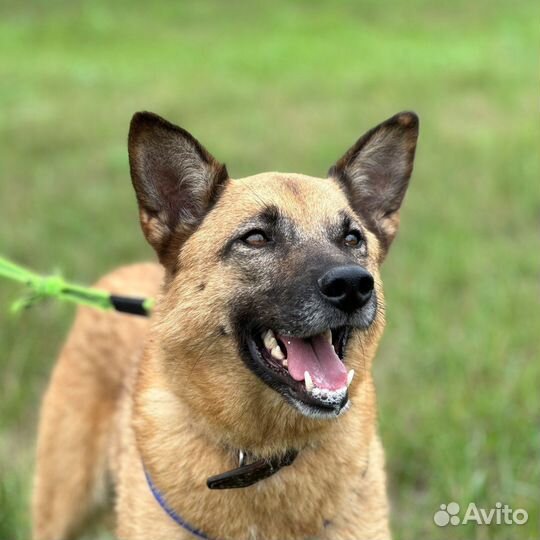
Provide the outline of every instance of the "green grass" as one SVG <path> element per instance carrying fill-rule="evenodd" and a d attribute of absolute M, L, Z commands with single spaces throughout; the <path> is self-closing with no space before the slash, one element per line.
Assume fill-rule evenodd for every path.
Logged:
<path fill-rule="evenodd" d="M 153 110 L 190 129 L 237 176 L 271 169 L 321 175 L 363 131 L 401 109 L 415 109 L 423 120 L 415 173 L 402 216 L 402 230 L 384 267 L 389 323 L 376 363 L 381 429 L 387 452 L 395 536 L 399 539 L 532 539 L 540 536 L 540 515 L 539 270 L 540 168 L 538 156 L 538 25 L 540 6 L 533 0 L 440 3 L 424 1 L 368 2 L 275 1 L 264 6 L 237 2 L 164 2 L 153 8 L 149 2 L 18 2 L 5 0 L 0 7 L 0 253 L 41 272 L 61 269 L 66 276 L 87 284 L 116 265 L 151 257 L 139 231 L 127 167 L 126 132 L 133 111 Z M 12 284 L 0 283 L 0 392 L 0 539 L 13 540 L 29 538 L 28 506 L 38 405 L 50 370 L 74 313 L 71 307 L 46 304 L 15 318 L 6 315 L 8 302 L 20 292 Z M 468 526 L 437 528 L 431 518 L 440 505 L 452 500 L 491 508 L 498 500 L 530 512 L 525 526 Z"/>

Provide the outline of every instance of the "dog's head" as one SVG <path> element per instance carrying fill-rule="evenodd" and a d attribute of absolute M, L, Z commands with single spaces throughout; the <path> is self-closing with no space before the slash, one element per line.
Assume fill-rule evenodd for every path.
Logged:
<path fill-rule="evenodd" d="M 418 132 L 418 117 L 407 112 L 396 115 L 364 134 L 330 170 L 327 178 L 315 178 L 296 174 L 266 173 L 237 180 L 229 178 L 226 167 L 215 160 L 203 146 L 187 132 L 151 113 L 138 113 L 133 117 L 129 138 L 130 165 L 144 233 L 167 271 L 163 294 L 156 313 L 155 339 L 172 388 L 203 414 L 206 407 L 219 422 L 231 424 L 248 409 L 296 415 L 288 404 L 307 417 L 335 417 L 347 408 L 354 369 L 359 382 L 369 365 L 384 324 L 384 302 L 379 268 L 396 233 L 399 221 L 399 211 L 411 174 Z"/>

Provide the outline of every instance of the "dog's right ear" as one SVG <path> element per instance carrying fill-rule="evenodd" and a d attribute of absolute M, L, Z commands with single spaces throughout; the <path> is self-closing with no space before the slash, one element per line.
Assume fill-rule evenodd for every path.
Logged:
<path fill-rule="evenodd" d="M 181 245 L 197 227 L 215 202 L 228 177 L 226 167 L 215 160 L 211 154 L 188 132 L 156 115 L 148 112 L 139 112 L 134 115 L 131 122 L 128 141 L 129 158 L 131 175 L 138 202 L 141 226 L 145 236 L 157 253 L 163 265 L 170 267 Z"/>

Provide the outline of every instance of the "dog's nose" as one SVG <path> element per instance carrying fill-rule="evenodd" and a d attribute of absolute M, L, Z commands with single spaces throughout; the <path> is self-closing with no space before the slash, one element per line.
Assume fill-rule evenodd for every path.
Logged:
<path fill-rule="evenodd" d="M 373 277 L 367 270 L 360 266 L 356 265 L 343 266 L 335 267 L 326 272 L 318 281 L 319 289 L 326 300 L 343 311 L 350 313 L 364 306 L 371 297 L 373 291 L 374 283 Z"/>

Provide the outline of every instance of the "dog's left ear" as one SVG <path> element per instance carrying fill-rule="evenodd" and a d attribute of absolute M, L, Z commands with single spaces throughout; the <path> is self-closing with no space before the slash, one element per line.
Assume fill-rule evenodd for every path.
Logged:
<path fill-rule="evenodd" d="M 145 237 L 155 250 L 161 262 L 166 268 L 174 270 L 179 249 L 187 238 L 200 224 L 217 199 L 228 178 L 226 167 L 218 162 L 190 133 L 152 113 L 140 112 L 135 114 L 131 122 L 128 143 L 131 175 L 139 206 L 140 220 Z"/>
<path fill-rule="evenodd" d="M 411 112 L 401 112 L 375 127 L 362 136 L 330 170 L 328 176 L 337 180 L 345 191 L 353 208 L 379 238 L 385 254 L 397 231 L 399 223 L 399 210 L 407 188 L 412 171 L 419 128 L 419 120 L 416 114 Z"/>

